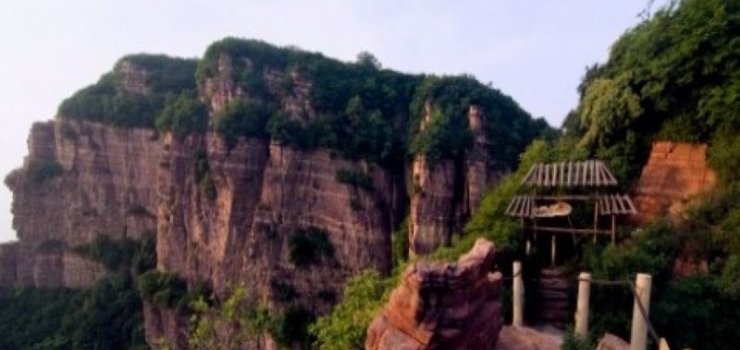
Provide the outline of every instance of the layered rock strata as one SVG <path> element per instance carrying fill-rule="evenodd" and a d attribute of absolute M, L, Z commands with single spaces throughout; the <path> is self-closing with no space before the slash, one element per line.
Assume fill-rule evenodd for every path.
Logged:
<path fill-rule="evenodd" d="M 102 266 L 75 254 L 67 248 L 90 243 L 100 234 L 115 238 L 129 237 L 136 238 L 155 229 L 158 200 L 156 184 L 157 162 L 160 155 L 160 145 L 153 130 L 112 128 L 93 123 L 62 119 L 34 125 L 29 136 L 29 154 L 26 158 L 24 166 L 8 175 L 6 183 L 14 193 L 12 210 L 14 215 L 13 225 L 20 241 L 2 247 L 0 253 L 4 260 L 0 285 L 14 284 L 53 287 L 79 287 L 89 285 L 104 274 Z"/>
<path fill-rule="evenodd" d="M 484 133 L 483 118 L 479 109 L 472 105 L 468 112 L 468 122 L 474 140 L 472 148 L 463 160 L 442 160 L 431 162 L 421 156 L 415 157 L 412 166 L 412 192 L 410 201 L 409 244 L 410 253 L 422 255 L 430 253 L 440 246 L 448 245 L 452 235 L 477 208 L 483 196 L 484 191 L 491 181 L 498 177 L 496 173 L 491 171 L 491 163 L 488 153 L 488 141 Z M 433 114 L 431 103 L 425 106 L 426 114 L 421 126 L 423 130 Z"/>
<path fill-rule="evenodd" d="M 715 187 L 717 181 L 715 172 L 710 168 L 707 162 L 707 146 L 668 142 L 655 142 L 647 163 L 642 172 L 633 196 L 638 213 L 637 220 L 641 223 L 648 223 L 659 217 L 666 215 L 676 216 L 680 214 L 692 198 L 699 194 Z"/>
<path fill-rule="evenodd" d="M 500 331 L 504 323 L 501 294 L 502 278 L 500 273 L 490 273 L 489 270 L 493 265 L 495 250 L 492 243 L 480 238 L 471 251 L 461 257 L 456 264 L 438 264 L 418 263 L 409 267 L 403 275 L 400 285 L 392 293 L 389 301 L 369 327 L 365 349 L 370 350 L 401 349 L 495 349 Z"/>

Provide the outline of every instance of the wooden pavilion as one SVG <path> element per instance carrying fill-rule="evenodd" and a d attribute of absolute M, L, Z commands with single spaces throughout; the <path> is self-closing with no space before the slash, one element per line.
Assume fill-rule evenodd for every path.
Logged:
<path fill-rule="evenodd" d="M 617 180 L 604 163 L 598 159 L 579 162 L 570 161 L 555 163 L 533 165 L 522 181 L 522 186 L 528 189 L 528 193 L 515 196 L 507 208 L 505 215 L 519 218 L 525 232 L 532 232 L 535 240 L 539 232 L 553 232 L 551 243 L 551 259 L 554 266 L 556 253 L 555 233 L 571 233 L 575 238 L 576 234 L 588 235 L 593 233 L 594 243 L 599 235 L 611 235 L 611 243 L 615 243 L 616 223 L 616 216 L 637 214 L 635 206 L 629 196 L 616 192 Z M 572 202 L 584 202 L 586 206 L 592 205 L 593 215 L 593 225 L 589 227 L 575 227 L 571 218 L 573 210 Z M 600 217 L 609 217 L 611 220 L 609 229 L 604 229 L 600 223 Z M 554 223 L 553 218 L 563 218 L 567 220 Z M 529 253 L 530 241 L 527 239 L 527 253 Z"/>

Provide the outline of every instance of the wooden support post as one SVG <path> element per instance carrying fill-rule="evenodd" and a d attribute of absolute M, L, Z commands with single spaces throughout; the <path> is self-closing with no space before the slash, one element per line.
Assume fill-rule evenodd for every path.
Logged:
<path fill-rule="evenodd" d="M 588 333 L 589 304 L 590 296 L 591 274 L 584 272 L 582 272 L 579 276 L 577 307 L 575 317 L 575 334 L 585 338 Z"/>
<path fill-rule="evenodd" d="M 522 327 L 523 325 L 524 292 L 524 287 L 522 277 L 522 269 L 520 261 L 513 261 L 513 297 L 513 310 L 512 325 L 516 327 Z"/>
<path fill-rule="evenodd" d="M 556 252 L 557 248 L 556 247 L 556 236 L 557 235 L 553 234 L 551 240 L 551 266 L 554 267 L 556 266 Z"/>
<path fill-rule="evenodd" d="M 611 216 L 611 244 L 614 245 L 615 243 L 615 242 L 616 222 L 614 213 Z"/>
<path fill-rule="evenodd" d="M 599 213 L 598 206 L 598 202 L 595 202 L 594 209 L 594 226 L 593 233 L 594 231 L 593 243 L 596 243 L 597 239 L 598 225 L 598 217 Z"/>
<path fill-rule="evenodd" d="M 630 345 L 630 350 L 646 350 L 647 340 L 648 325 L 646 320 L 649 316 L 649 309 L 651 290 L 651 275 L 645 274 L 638 274 L 636 279 L 635 290 L 636 294 L 633 309 L 633 314 Z M 644 310 L 645 315 L 641 314 Z"/>
<path fill-rule="evenodd" d="M 532 240 L 528 239 L 526 241 L 526 249 L 525 247 L 526 252 L 526 256 L 529 256 L 531 251 L 531 241 Z"/>

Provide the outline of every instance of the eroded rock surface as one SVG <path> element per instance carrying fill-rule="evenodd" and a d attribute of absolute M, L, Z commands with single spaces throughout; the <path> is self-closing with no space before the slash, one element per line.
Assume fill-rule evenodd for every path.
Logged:
<path fill-rule="evenodd" d="M 409 267 L 405 272 L 398 287 L 392 293 L 390 300 L 381 313 L 371 324 L 365 346 L 366 350 L 415 349 L 495 349 L 499 334 L 504 322 L 502 311 L 501 291 L 502 281 L 500 273 L 490 273 L 489 269 L 493 264 L 495 249 L 492 243 L 480 238 L 471 251 L 460 258 L 456 264 L 442 264 L 418 263 Z"/>
<path fill-rule="evenodd" d="M 101 266 L 80 256 L 75 256 L 68 248 L 89 243 L 98 235 L 120 238 L 124 237 L 139 238 L 143 233 L 154 230 L 156 223 L 157 198 L 156 177 L 160 146 L 153 130 L 113 128 L 89 122 L 61 119 L 34 125 L 29 136 L 29 152 L 23 167 L 8 175 L 5 182 L 13 192 L 13 225 L 20 241 L 6 246 L 0 254 L 4 260 L 0 285 L 27 285 L 53 287 L 80 287 L 89 285 L 103 275 Z"/>
<path fill-rule="evenodd" d="M 638 213 L 637 220 L 642 223 L 648 223 L 666 214 L 673 216 L 681 214 L 689 201 L 697 195 L 715 187 L 717 181 L 715 172 L 708 165 L 707 160 L 706 145 L 696 145 L 668 142 L 655 142 L 653 146 L 648 162 L 644 167 L 633 196 Z"/>
<path fill-rule="evenodd" d="M 471 106 L 468 112 L 468 122 L 474 140 L 473 145 L 463 162 L 452 160 L 441 160 L 430 163 L 425 157 L 417 156 L 412 163 L 412 185 L 409 224 L 409 253 L 422 255 L 427 254 L 442 246 L 449 244 L 453 232 L 477 209 L 487 185 L 500 175 L 490 170 L 491 164 L 487 149 L 489 140 L 485 137 L 482 113 L 476 106 Z M 423 129 L 433 114 L 431 103 L 425 106 L 425 118 L 422 122 L 421 128 Z"/>

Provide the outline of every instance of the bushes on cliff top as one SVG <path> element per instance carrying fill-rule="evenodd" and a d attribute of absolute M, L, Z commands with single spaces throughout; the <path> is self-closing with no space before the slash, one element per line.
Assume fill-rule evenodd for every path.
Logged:
<path fill-rule="evenodd" d="M 215 131 L 219 133 L 226 143 L 228 148 L 232 148 L 236 144 L 238 137 L 259 138 L 265 138 L 267 135 L 266 129 L 267 125 L 267 121 L 274 112 L 275 108 L 260 102 L 236 100 L 230 103 L 214 116 L 215 123 L 214 127 Z"/>
<path fill-rule="evenodd" d="M 740 113 L 737 108 L 740 91 L 740 52 L 737 48 L 740 41 L 737 34 L 740 29 L 740 4 L 732 1 L 712 0 L 685 0 L 673 2 L 624 34 L 613 44 L 607 62 L 589 67 L 579 88 L 581 96 L 579 105 L 569 123 L 583 136 L 582 143 L 606 160 L 624 159 L 626 164 L 624 177 L 631 180 L 639 176 L 640 166 L 647 158 L 652 141 L 656 139 L 696 143 L 711 141 L 718 131 L 730 131 L 736 133 L 740 126 Z"/>
<path fill-rule="evenodd" d="M 208 126 L 208 114 L 206 106 L 201 102 L 193 91 L 186 91 L 179 94 L 176 98 L 168 97 L 162 110 L 157 116 L 155 122 L 156 129 L 160 131 L 170 131 L 177 139 L 182 139 L 189 134 L 194 133 L 201 133 L 206 131 Z"/>
<path fill-rule="evenodd" d="M 94 84 L 78 91 L 72 96 L 63 101 L 59 108 L 58 113 L 60 117 L 108 124 L 120 127 L 140 127 L 153 128 L 155 119 L 166 103 L 166 96 L 171 95 L 178 95 L 185 91 L 195 91 L 195 81 L 194 76 L 197 60 L 174 58 L 161 55 L 131 55 L 123 58 L 117 62 L 112 72 L 106 73 Z M 141 92 L 127 92 L 121 88 L 124 78 L 123 66 L 124 62 L 129 63 L 136 70 L 143 72 L 145 91 Z"/>
<path fill-rule="evenodd" d="M 334 150 L 346 158 L 368 160 L 400 170 L 408 153 L 426 155 L 430 160 L 459 157 L 469 148 L 471 139 L 466 118 L 467 108 L 472 104 L 480 106 L 485 120 L 484 131 L 491 142 L 489 150 L 497 161 L 496 166 L 502 169 L 514 168 L 516 156 L 531 139 L 549 128 L 544 121 L 534 121 L 510 98 L 468 76 L 443 78 L 404 74 L 381 68 L 378 60 L 367 53 L 359 54 L 357 63 L 345 63 L 314 53 L 292 48 L 279 48 L 261 41 L 227 38 L 210 45 L 201 61 L 169 58 L 165 56 L 145 55 L 126 56 L 119 61 L 113 71 L 101 77 L 97 83 L 79 91 L 59 105 L 59 117 L 87 120 L 124 127 L 156 127 L 160 130 L 171 131 L 181 138 L 188 133 L 201 132 L 208 127 L 203 107 L 195 96 L 197 80 L 203 87 L 206 79 L 217 75 L 219 65 L 223 62 L 231 65 L 231 77 L 245 98 L 234 102 L 214 116 L 213 128 L 223 137 L 229 147 L 233 147 L 239 137 L 270 137 L 288 146 L 304 149 L 320 147 Z M 296 89 L 307 87 L 301 82 L 310 82 L 307 99 L 312 104 L 308 110 L 289 112 L 278 107 L 288 98 L 303 97 Z M 128 92 L 123 89 L 124 63 L 143 73 L 144 91 Z M 420 133 L 418 127 L 427 100 L 433 103 L 435 114 L 428 128 Z"/>
<path fill-rule="evenodd" d="M 308 99 L 316 115 L 287 115 L 285 111 L 274 109 L 266 126 L 271 138 L 289 146 L 304 149 L 319 147 L 333 149 L 344 157 L 352 159 L 362 158 L 400 169 L 410 149 L 415 154 L 423 154 L 432 159 L 458 157 L 472 144 L 467 124 L 467 109 L 472 104 L 480 106 L 484 120 L 484 131 L 492 143 L 490 149 L 500 168 L 514 168 L 518 154 L 533 138 L 549 128 L 543 120 L 534 121 L 510 98 L 468 76 L 458 77 L 428 77 L 404 74 L 381 68 L 376 59 L 369 59 L 367 54 L 360 55 L 358 63 L 344 63 L 321 55 L 292 48 L 279 48 L 260 41 L 227 38 L 211 45 L 198 66 L 197 78 L 200 83 L 217 75 L 219 63 L 231 64 L 231 77 L 249 99 L 264 104 L 283 100 L 285 96 L 292 96 L 299 79 L 310 83 Z M 225 118 L 221 133 L 230 141 L 234 136 L 250 133 L 228 132 L 233 127 L 242 128 L 241 123 L 248 123 L 252 126 L 262 125 L 262 113 L 256 113 L 252 118 Z M 417 137 L 419 123 L 427 101 L 431 101 L 437 112 L 432 125 Z M 268 75 L 270 80 L 282 76 L 279 86 L 267 87 Z"/>

